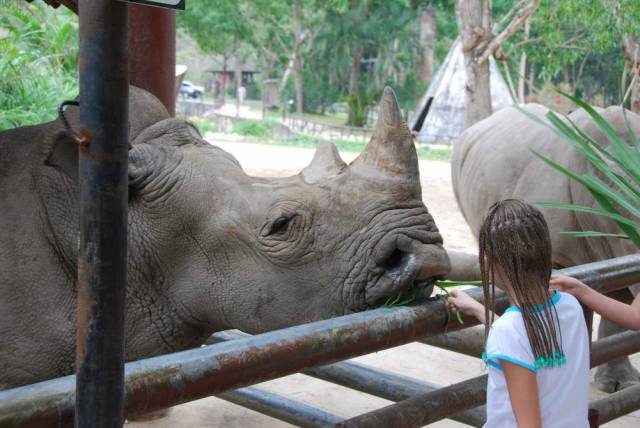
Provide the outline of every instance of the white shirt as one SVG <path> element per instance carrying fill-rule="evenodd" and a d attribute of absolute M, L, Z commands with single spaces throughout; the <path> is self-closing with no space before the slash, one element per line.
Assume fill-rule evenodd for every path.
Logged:
<path fill-rule="evenodd" d="M 588 334 L 581 306 L 574 297 L 566 293 L 557 292 L 546 304 L 555 306 L 557 314 L 561 344 L 566 359 L 565 363 L 554 367 L 541 367 L 536 362 L 527 336 L 520 308 L 512 306 L 492 325 L 486 345 L 486 353 L 483 357 L 488 366 L 487 405 L 487 421 L 484 428 L 517 428 L 517 423 L 512 409 L 501 361 L 505 361 L 520 365 L 536 373 L 538 392 L 543 428 L 588 428 L 589 360 L 589 345 Z"/>

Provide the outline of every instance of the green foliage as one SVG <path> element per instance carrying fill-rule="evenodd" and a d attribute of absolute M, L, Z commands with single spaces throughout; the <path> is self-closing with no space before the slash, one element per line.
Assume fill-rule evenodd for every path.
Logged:
<path fill-rule="evenodd" d="M 0 77 L 0 129 L 4 129 L 38 123 L 54 119 L 57 114 L 57 107 L 62 100 L 74 98 L 78 94 L 77 71 L 78 39 L 77 18 L 68 11 L 55 11 L 41 2 L 30 4 L 21 2 L 5 4 L 0 15 Z"/>
<path fill-rule="evenodd" d="M 640 248 L 640 142 L 629 128 L 632 145 L 627 144 L 625 138 L 617 133 L 595 110 L 580 98 L 564 94 L 569 99 L 588 113 L 609 143 L 608 145 L 601 144 L 577 126 L 567 117 L 563 120 L 556 114 L 551 111 L 546 115 L 548 122 L 544 121 L 536 116 L 522 110 L 533 119 L 549 127 L 555 132 L 569 141 L 578 152 L 582 156 L 590 163 L 601 176 L 589 172 L 581 174 L 570 170 L 547 158 L 540 154 L 535 154 L 553 168 L 584 186 L 592 195 L 601 208 L 573 204 L 551 203 L 539 203 L 541 207 L 554 208 L 593 214 L 611 219 L 621 228 L 624 237 L 632 240 L 636 246 Z M 575 237 L 599 237 L 606 236 L 621 237 L 621 234 L 608 234 L 597 231 L 568 232 Z"/>
<path fill-rule="evenodd" d="M 240 123 L 233 128 L 232 132 L 235 133 L 246 136 L 264 138 L 271 138 L 273 129 L 273 121 L 267 120 L 247 120 Z"/>
<path fill-rule="evenodd" d="M 215 124 L 209 120 L 204 118 L 199 118 L 191 118 L 190 121 L 198 130 L 202 136 L 209 132 L 216 132 L 217 128 Z"/>
<path fill-rule="evenodd" d="M 177 14 L 177 25 L 186 30 L 196 41 L 202 50 L 208 53 L 228 54 L 232 52 L 237 51 L 251 32 L 251 23 L 245 20 L 237 11 L 236 2 L 225 0 L 189 0 L 188 6 L 184 12 Z"/>
<path fill-rule="evenodd" d="M 337 88 L 329 83 L 322 74 L 317 72 L 318 68 L 322 69 L 321 64 L 308 62 L 305 66 L 303 73 L 304 103 L 303 110 L 310 113 L 324 114 L 331 105 L 338 101 L 340 94 Z M 284 100 L 296 99 L 293 79 L 289 79 L 285 88 L 284 95 Z"/>
<path fill-rule="evenodd" d="M 621 99 L 621 77 L 624 66 L 622 47 L 627 36 L 636 33 L 640 27 L 640 2 L 633 0 L 622 0 L 618 1 L 600 0 L 589 1 L 579 0 L 541 0 L 540 6 L 532 17 L 530 38 L 525 40 L 523 31 L 518 32 L 502 46 L 511 60 L 512 67 L 516 67 L 521 53 L 525 51 L 529 60 L 529 70 L 533 67 L 536 79 L 542 82 L 565 83 L 569 85 L 573 93 L 591 99 L 597 96 L 603 97 L 605 104 L 619 103 Z M 495 0 L 493 4 L 494 12 L 500 10 L 498 16 L 505 13 L 513 4 L 513 0 Z"/>

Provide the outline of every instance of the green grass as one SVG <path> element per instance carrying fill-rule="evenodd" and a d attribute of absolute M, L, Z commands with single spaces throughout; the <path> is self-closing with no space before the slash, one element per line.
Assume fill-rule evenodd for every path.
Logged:
<path fill-rule="evenodd" d="M 188 120 L 196 127 L 202 136 L 209 132 L 216 132 L 217 128 L 215 124 L 209 120 L 203 118 L 193 117 Z"/>
<path fill-rule="evenodd" d="M 2 5 L 0 16 L 0 79 L 0 130 L 45 122 L 54 119 L 57 115 L 57 107 L 64 99 L 73 99 L 78 93 L 77 68 L 78 46 L 77 39 L 78 35 L 77 18 L 71 12 L 63 10 L 57 11 L 40 2 L 31 4 L 14 2 Z"/>
<path fill-rule="evenodd" d="M 329 139 L 312 136 L 301 135 L 291 137 L 263 140 L 252 140 L 249 142 L 272 145 L 315 149 L 322 141 L 331 141 L 341 151 L 360 153 L 366 146 L 368 142 L 362 141 L 356 141 L 337 139 Z M 417 151 L 419 159 L 424 160 L 434 160 L 447 161 L 451 159 L 453 147 L 419 147 Z M 237 132 L 248 136 L 262 137 L 266 135 L 254 135 L 245 133 Z M 254 125 L 248 129 L 252 130 Z"/>
<path fill-rule="evenodd" d="M 321 137 L 305 135 L 299 135 L 288 137 L 274 138 L 272 130 L 275 121 L 270 119 L 263 120 L 247 120 L 240 123 L 233 128 L 231 132 L 251 138 L 247 142 L 271 145 L 315 149 L 322 141 L 331 141 L 340 151 L 360 153 L 364 149 L 369 141 L 356 141 L 340 139 L 329 139 Z M 422 160 L 429 160 L 448 161 L 451 159 L 453 148 L 452 146 L 421 146 L 417 148 L 418 158 Z M 216 132 L 216 127 L 211 122 L 205 119 L 197 118 L 190 119 L 197 127 L 203 135 L 207 132 Z"/>
<path fill-rule="evenodd" d="M 329 125 L 333 125 L 344 126 L 347 120 L 347 114 L 343 112 L 338 112 L 334 113 L 320 114 L 307 113 L 303 113 L 302 118 L 307 121 Z M 260 101 L 254 100 L 246 100 L 244 104 L 248 106 L 250 110 L 260 112 L 262 111 L 262 105 Z M 278 119 L 282 118 L 282 111 L 273 111 L 267 110 L 266 114 L 266 118 Z M 285 117 L 301 117 L 296 113 L 291 113 L 287 112 Z"/>
<path fill-rule="evenodd" d="M 270 120 L 247 120 L 240 123 L 233 128 L 232 132 L 245 136 L 249 137 L 272 138 L 272 131 L 274 122 Z"/>

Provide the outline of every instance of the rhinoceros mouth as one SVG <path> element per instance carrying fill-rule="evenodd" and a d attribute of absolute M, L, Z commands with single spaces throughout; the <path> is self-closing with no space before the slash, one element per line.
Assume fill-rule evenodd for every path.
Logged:
<path fill-rule="evenodd" d="M 377 308 L 383 306 L 390 306 L 404 304 L 408 304 L 415 301 L 423 300 L 431 296 L 434 286 L 435 281 L 443 277 L 439 276 L 421 280 L 411 281 L 404 283 L 397 283 L 387 286 L 377 283 L 367 288 L 365 292 L 365 302 L 367 309 Z M 382 281 L 387 281 L 383 278 Z"/>
<path fill-rule="evenodd" d="M 432 290 L 433 282 L 447 274 L 450 268 L 449 259 L 442 245 L 441 235 L 437 231 L 411 230 L 403 230 L 386 236 L 374 247 L 369 264 L 369 274 L 367 284 L 364 288 L 364 303 L 367 308 L 379 307 L 389 301 L 404 302 L 428 296 Z"/>

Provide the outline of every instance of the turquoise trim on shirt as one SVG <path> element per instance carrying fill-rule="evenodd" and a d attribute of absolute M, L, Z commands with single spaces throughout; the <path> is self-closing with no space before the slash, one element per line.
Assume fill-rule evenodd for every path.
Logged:
<path fill-rule="evenodd" d="M 543 311 L 545 307 L 551 306 L 555 306 L 561 298 L 561 293 L 556 291 L 552 298 L 543 304 L 534 305 L 533 309 L 535 312 L 539 312 Z M 517 306 L 509 306 L 504 312 L 505 314 L 509 312 L 521 312 L 521 308 Z"/>
<path fill-rule="evenodd" d="M 494 360 L 501 360 L 509 362 L 518 365 L 531 371 L 536 374 L 538 369 L 537 370 L 536 366 L 532 365 L 520 360 L 499 353 L 487 355 L 484 352 L 482 357 L 484 362 L 489 365 L 503 371 L 503 367 L 499 362 Z"/>

